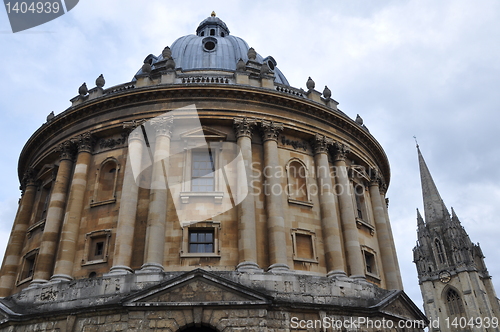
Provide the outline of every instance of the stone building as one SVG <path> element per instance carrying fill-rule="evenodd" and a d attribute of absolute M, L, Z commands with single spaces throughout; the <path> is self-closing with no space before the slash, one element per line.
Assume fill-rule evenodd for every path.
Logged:
<path fill-rule="evenodd" d="M 347 330 L 421 331 L 426 318 L 404 293 L 388 215 L 385 195 L 391 174 L 386 154 L 359 117 L 354 121 L 340 111 L 327 86 L 320 94 L 309 77 L 306 90 L 291 87 L 272 56 L 262 57 L 242 39 L 231 35 L 225 23 L 213 14 L 198 25 L 195 35 L 182 36 L 157 56 L 149 55 L 131 82 L 105 89 L 102 74 L 90 90 L 84 83 L 68 109 L 48 119 L 26 143 L 19 160 L 22 194 L 1 271 L 0 288 L 0 331 L 286 331 L 309 330 L 322 331 L 332 324 Z"/>
<path fill-rule="evenodd" d="M 425 215 L 425 222 L 417 209 L 418 235 L 418 241 L 414 251 L 414 263 L 416 264 L 425 312 L 431 321 L 431 331 L 499 331 L 499 324 L 500 304 L 484 261 L 484 256 L 479 244 L 473 244 L 452 207 L 450 215 L 438 191 L 423 157 L 417 144 Z"/>

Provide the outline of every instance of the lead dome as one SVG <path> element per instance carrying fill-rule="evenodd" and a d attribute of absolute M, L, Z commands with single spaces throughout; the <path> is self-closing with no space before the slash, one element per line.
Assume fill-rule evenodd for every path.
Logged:
<path fill-rule="evenodd" d="M 218 70 L 235 72 L 237 68 L 237 63 L 241 58 L 245 63 L 249 60 L 248 56 L 249 46 L 242 38 L 231 35 L 229 30 L 223 21 L 213 13 L 211 16 L 201 22 L 196 30 L 196 35 L 191 34 L 179 38 L 170 46 L 171 56 L 175 63 L 175 68 L 184 72 L 207 71 Z M 275 82 L 289 86 L 289 84 L 283 73 L 278 69 L 276 60 L 271 56 L 263 57 L 257 53 L 255 61 L 260 64 L 266 63 L 275 77 Z M 148 63 L 152 66 L 152 70 L 159 69 L 166 59 L 160 54 L 156 56 L 150 53 L 143 62 Z M 135 76 L 144 74 L 142 67 Z"/>

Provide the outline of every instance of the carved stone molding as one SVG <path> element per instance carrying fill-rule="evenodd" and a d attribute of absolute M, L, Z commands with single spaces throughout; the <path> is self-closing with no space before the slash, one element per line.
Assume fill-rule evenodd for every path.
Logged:
<path fill-rule="evenodd" d="M 85 152 L 92 153 L 95 140 L 91 133 L 89 132 L 83 134 L 76 137 L 74 141 L 77 147 L 79 153 L 81 152 Z"/>
<path fill-rule="evenodd" d="M 243 137 L 247 137 L 251 138 L 253 129 L 256 126 L 257 122 L 255 119 L 250 119 L 246 117 L 242 117 L 244 118 L 234 118 L 233 124 L 234 126 L 235 133 L 237 138 Z"/>
<path fill-rule="evenodd" d="M 278 140 L 279 133 L 284 129 L 284 127 L 283 123 L 278 123 L 273 121 L 269 121 L 263 120 L 261 123 L 262 134 L 262 138 L 263 142 L 267 141 L 268 140 L 273 140 L 277 142 Z"/>
<path fill-rule="evenodd" d="M 149 122 L 155 130 L 155 135 L 158 136 L 166 136 L 170 137 L 172 132 L 173 122 L 173 118 L 174 117 L 166 115 L 168 116 L 162 116 L 156 117 L 149 121 Z"/>
<path fill-rule="evenodd" d="M 122 137 L 120 138 L 113 138 L 101 139 L 99 142 L 99 147 L 102 149 L 112 149 L 116 147 L 125 143 L 127 138 L 127 134 L 126 133 L 122 133 Z"/>
<path fill-rule="evenodd" d="M 60 153 L 60 160 L 73 160 L 75 152 L 75 144 L 71 140 L 67 140 L 59 145 L 56 151 Z"/>
<path fill-rule="evenodd" d="M 334 142 L 333 146 L 334 150 L 334 155 L 335 161 L 345 161 L 345 160 L 347 156 L 350 152 L 350 148 L 348 145 L 338 142 Z"/>
<path fill-rule="evenodd" d="M 316 134 L 314 139 L 310 141 L 312 146 L 313 146 L 314 150 L 314 154 L 320 154 L 322 153 L 327 154 L 329 147 L 333 144 L 333 140 L 324 136 L 325 135 Z"/>

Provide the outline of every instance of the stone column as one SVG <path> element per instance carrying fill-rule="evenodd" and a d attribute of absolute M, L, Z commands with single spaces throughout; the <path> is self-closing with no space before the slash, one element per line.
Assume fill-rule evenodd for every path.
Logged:
<path fill-rule="evenodd" d="M 69 281 L 73 279 L 72 275 L 73 270 L 77 243 L 79 232 L 82 211 L 84 204 L 85 190 L 86 192 L 88 174 L 92 157 L 92 150 L 94 141 L 91 133 L 86 133 L 77 137 L 75 141 L 78 149 L 78 154 L 72 180 L 71 182 L 67 208 L 64 218 L 58 252 L 53 275 L 50 280 L 53 281 Z"/>
<path fill-rule="evenodd" d="M 402 280 L 401 273 L 398 261 L 397 253 L 396 249 L 389 216 L 388 211 L 388 200 L 385 196 L 385 192 L 387 191 L 387 186 L 385 183 L 381 183 L 380 188 L 380 197 L 386 220 L 386 223 L 391 246 L 392 253 L 394 260 L 394 264 L 398 281 L 398 289 L 403 290 L 403 284 Z"/>
<path fill-rule="evenodd" d="M 145 271 L 164 271 L 163 262 L 165 246 L 165 237 L 167 206 L 167 185 L 168 159 L 170 146 L 171 131 L 174 119 L 170 116 L 160 116 L 149 121 L 154 128 L 156 140 L 153 160 L 154 160 L 151 185 L 149 210 L 148 214 L 144 263 L 141 269 Z"/>
<path fill-rule="evenodd" d="M 281 180 L 277 175 L 283 173 L 279 170 L 278 145 L 278 136 L 285 126 L 281 123 L 276 123 L 272 121 L 262 121 L 261 125 L 263 134 L 264 158 L 264 191 L 267 213 L 267 222 L 269 241 L 269 254 L 270 262 L 269 271 L 287 271 L 290 269 L 287 263 L 287 252 L 285 228 L 283 202 L 282 196 L 285 191 L 281 184 Z"/>
<path fill-rule="evenodd" d="M 372 176 L 369 187 L 370 195 L 372 206 L 378 243 L 380 251 L 380 256 L 382 263 L 385 279 L 387 289 L 399 289 L 399 285 L 397 277 L 396 268 L 394 264 L 394 260 L 388 228 L 382 201 L 380 197 L 380 189 L 379 184 L 381 180 L 376 171 L 372 171 Z"/>
<path fill-rule="evenodd" d="M 242 155 L 244 166 L 244 171 L 238 168 L 237 181 L 238 187 L 246 186 L 248 189 L 248 193 L 246 197 L 238 206 L 238 243 L 239 263 L 236 270 L 242 271 L 260 269 L 257 263 L 257 245 L 256 234 L 254 193 L 251 184 L 252 166 L 252 150 L 251 141 L 252 129 L 256 124 L 256 120 L 244 118 L 234 118 L 234 124 L 235 132 L 237 139 L 237 143 Z"/>
<path fill-rule="evenodd" d="M 326 263 L 328 276 L 346 276 L 344 259 L 341 241 L 341 235 L 337 213 L 337 203 L 334 194 L 330 172 L 330 166 L 328 160 L 328 147 L 334 142 L 322 135 L 316 134 L 313 144 L 314 148 L 319 201 L 320 203 L 321 219 Z"/>
<path fill-rule="evenodd" d="M 128 154 L 127 163 L 125 169 L 118 218 L 113 261 L 113 265 L 110 270 L 110 274 L 125 274 L 134 272 L 130 267 L 131 263 L 137 208 L 139 191 L 139 187 L 137 182 L 133 170 L 141 170 L 142 157 L 144 142 L 142 132 L 134 129 L 141 125 L 141 122 L 124 123 L 124 128 L 133 130 L 129 133 L 128 142 Z"/>
<path fill-rule="evenodd" d="M 347 266 L 350 273 L 350 277 L 357 278 L 365 278 L 364 268 L 364 264 L 359 241 L 359 236 L 355 216 L 355 208 L 353 204 L 352 192 L 345 159 L 350 150 L 348 146 L 335 141 L 334 145 L 336 152 L 335 157 L 334 168 L 338 193 L 341 220 L 344 239 L 344 244 L 346 256 Z"/>
<path fill-rule="evenodd" d="M 55 181 L 50 198 L 45 225 L 43 232 L 32 284 L 34 285 L 47 282 L 51 277 L 54 267 L 54 263 L 57 252 L 59 238 L 66 205 L 68 190 L 68 186 L 73 168 L 74 148 L 74 144 L 70 141 L 66 141 L 59 146 L 60 158 L 60 162 Z"/>
<path fill-rule="evenodd" d="M 14 223 L 7 246 L 2 267 L 0 283 L 0 297 L 10 296 L 15 287 L 16 279 L 21 260 L 21 256 L 26 235 L 34 204 L 37 188 L 34 181 L 33 175 L 33 169 L 29 168 L 25 174 L 21 182 L 22 195 Z"/>

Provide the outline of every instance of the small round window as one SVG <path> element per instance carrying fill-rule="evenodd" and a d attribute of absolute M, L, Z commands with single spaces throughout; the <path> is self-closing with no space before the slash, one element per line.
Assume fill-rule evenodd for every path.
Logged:
<path fill-rule="evenodd" d="M 207 37 L 203 39 L 202 43 L 204 51 L 209 52 L 211 52 L 215 50 L 217 45 L 217 39 L 212 37 Z"/>

